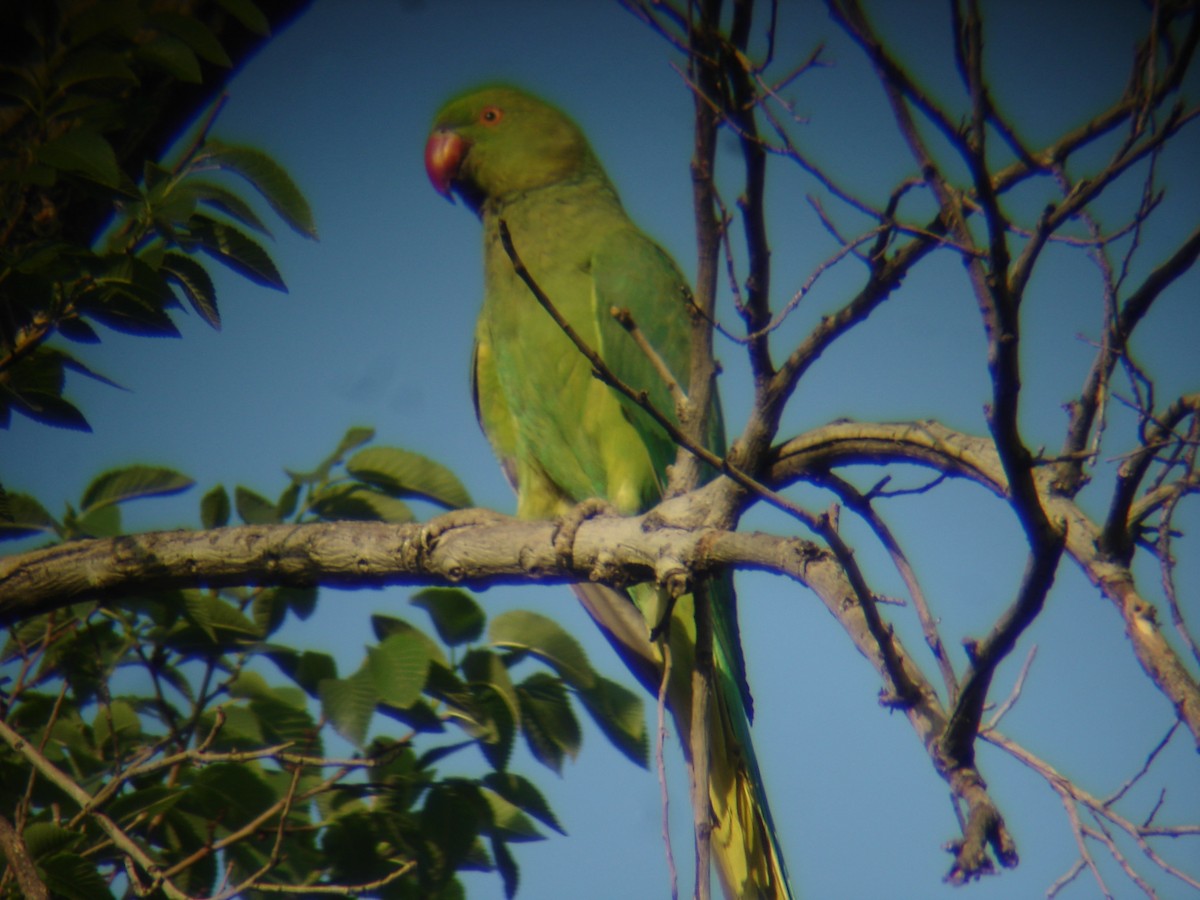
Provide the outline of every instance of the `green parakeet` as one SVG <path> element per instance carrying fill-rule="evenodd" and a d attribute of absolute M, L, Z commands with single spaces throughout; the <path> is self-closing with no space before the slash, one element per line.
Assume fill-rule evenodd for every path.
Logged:
<path fill-rule="evenodd" d="M 519 517 L 555 518 L 587 498 L 603 498 L 624 515 L 646 511 L 660 500 L 677 447 L 653 419 L 593 376 L 590 364 L 520 280 L 501 242 L 499 225 L 502 219 L 526 268 L 557 309 L 624 383 L 646 392 L 659 410 L 674 416 L 674 403 L 650 359 L 611 315 L 613 307 L 626 309 L 680 385 L 688 385 L 690 324 L 686 281 L 668 255 L 632 223 L 581 130 L 561 111 L 519 89 L 493 85 L 451 99 L 437 116 L 425 150 L 426 169 L 436 189 L 449 198 L 456 192 L 483 220 L 485 295 L 475 335 L 473 386 L 478 418 L 518 495 Z M 738 635 L 732 582 L 727 579 L 712 582 L 716 683 L 710 708 L 712 848 L 725 893 L 732 898 L 788 898 L 791 894 L 750 737 L 751 708 Z M 661 679 L 662 647 L 648 639 L 663 598 L 652 584 L 620 592 L 595 583 L 574 587 L 584 605 L 640 681 L 653 692 Z M 667 698 L 686 754 L 689 750 L 694 622 L 693 599 L 689 594 L 676 602 L 668 630 L 673 663 Z M 714 405 L 709 447 L 723 453 L 719 408 Z"/>

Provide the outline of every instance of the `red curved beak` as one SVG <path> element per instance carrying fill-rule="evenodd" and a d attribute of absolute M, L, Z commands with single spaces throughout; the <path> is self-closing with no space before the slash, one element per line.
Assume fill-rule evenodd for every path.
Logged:
<path fill-rule="evenodd" d="M 425 149 L 425 165 L 428 177 L 437 191 L 449 199 L 453 199 L 450 191 L 468 147 L 467 142 L 455 132 L 446 130 L 433 131 L 428 140 Z"/>

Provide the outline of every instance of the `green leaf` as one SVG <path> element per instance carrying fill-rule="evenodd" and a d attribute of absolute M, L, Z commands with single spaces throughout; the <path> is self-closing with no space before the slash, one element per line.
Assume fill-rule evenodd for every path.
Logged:
<path fill-rule="evenodd" d="M 101 259 L 93 274 L 93 287 L 79 296 L 76 302 L 80 312 L 114 329 L 139 336 L 179 336 L 178 330 L 165 311 L 166 307 L 177 302 L 166 275 L 139 258 L 116 254 Z"/>
<path fill-rule="evenodd" d="M 189 178 L 182 187 L 196 201 L 207 205 L 232 218 L 236 221 L 254 230 L 266 235 L 271 235 L 270 231 L 250 205 L 235 192 L 215 183 Z"/>
<path fill-rule="evenodd" d="M 487 803 L 491 813 L 491 826 L 489 830 L 492 835 L 505 841 L 522 842 L 544 840 L 545 836 L 538 830 L 532 820 L 519 808 L 506 798 L 496 792 L 485 787 L 481 789 L 481 794 Z"/>
<path fill-rule="evenodd" d="M 286 171 L 268 155 L 253 148 L 227 145 L 210 138 L 206 144 L 201 158 L 245 178 L 263 197 L 277 214 L 296 232 L 306 237 L 317 238 L 317 233 L 311 209 L 307 201 Z"/>
<path fill-rule="evenodd" d="M 296 472 L 288 471 L 288 475 L 293 481 L 303 484 L 315 484 L 326 478 L 333 466 L 340 462 L 344 454 L 373 439 L 375 433 L 374 429 L 362 427 L 351 427 L 347 431 L 333 452 L 320 463 L 317 468 L 310 472 Z"/>
<path fill-rule="evenodd" d="M 449 666 L 447 660 L 439 645 L 423 631 L 417 628 L 405 620 L 395 617 L 376 614 L 371 617 L 372 630 L 378 641 L 383 642 L 391 635 L 396 634 L 414 635 L 426 642 L 430 660 L 445 666 Z"/>
<path fill-rule="evenodd" d="M 185 42 L 169 35 L 158 35 L 138 45 L 136 52 L 138 57 L 149 63 L 162 69 L 179 80 L 192 84 L 202 83 L 202 74 L 197 56 Z"/>
<path fill-rule="evenodd" d="M 266 36 L 270 34 L 269 21 L 251 0 L 217 0 L 218 4 L 249 30 L 261 36 Z"/>
<path fill-rule="evenodd" d="M 286 688 L 276 688 L 271 697 L 264 697 L 253 699 L 249 705 L 259 721 L 264 736 L 269 743 L 291 743 L 298 752 L 319 755 L 323 752 L 318 727 L 304 706 L 304 694 L 298 690 Z M 289 702 L 288 691 L 295 691 L 301 706 Z"/>
<path fill-rule="evenodd" d="M 588 688 L 578 690 L 578 696 L 596 723 L 614 745 L 630 759 L 642 767 L 648 767 L 649 747 L 642 701 L 640 697 L 621 685 L 597 675 L 595 684 Z"/>
<path fill-rule="evenodd" d="M 286 293 L 287 289 L 277 268 L 271 258 L 261 246 L 233 226 L 196 214 L 189 219 L 190 235 L 202 249 L 224 264 L 255 283 L 276 289 Z"/>
<path fill-rule="evenodd" d="M 368 665 L 373 678 L 376 692 L 380 699 L 402 708 L 411 706 L 421 695 L 426 683 L 431 658 L 428 641 L 421 634 L 398 632 L 389 636 L 376 647 L 368 648 Z"/>
<path fill-rule="evenodd" d="M 222 829 L 232 829 L 249 822 L 278 799 L 276 793 L 254 769 L 247 765 L 235 763 L 213 763 L 198 770 L 192 784 L 176 806 L 201 816 L 210 822 L 219 823 Z"/>
<path fill-rule="evenodd" d="M 582 736 L 579 723 L 571 706 L 568 695 L 560 680 L 544 672 L 537 672 L 517 686 L 520 709 L 522 730 L 531 753 L 542 764 L 561 775 L 565 755 L 575 759 L 581 746 Z"/>
<path fill-rule="evenodd" d="M 341 484 L 327 487 L 315 494 L 310 505 L 310 511 L 321 518 L 330 521 L 346 520 L 403 523 L 415 521 L 415 517 L 409 507 L 401 501 L 364 485 L 352 484 Z"/>
<path fill-rule="evenodd" d="M 109 79 L 136 82 L 136 76 L 121 56 L 110 51 L 88 48 L 69 54 L 53 75 L 54 88 L 58 91 L 63 91 L 75 85 L 88 81 Z"/>
<path fill-rule="evenodd" d="M 594 685 L 598 678 L 579 643 L 557 623 L 542 615 L 524 610 L 511 610 L 493 618 L 488 631 L 490 641 L 495 645 L 509 647 L 531 653 L 555 669 L 566 682 L 577 689 L 585 689 Z"/>
<path fill-rule="evenodd" d="M 463 676 L 471 683 L 488 685 L 503 697 L 509 708 L 509 712 L 514 722 L 520 721 L 521 716 L 518 696 L 509 674 L 508 669 L 500 655 L 488 649 L 476 648 L 467 653 L 460 665 Z"/>
<path fill-rule="evenodd" d="M 212 31 L 198 19 L 168 12 L 159 12 L 149 16 L 149 22 L 153 25 L 184 42 L 199 57 L 216 65 L 227 68 L 232 67 L 232 61 Z"/>
<path fill-rule="evenodd" d="M 220 319 L 213 282 L 204 267 L 188 256 L 177 253 L 165 253 L 160 268 L 176 283 L 180 286 L 191 307 L 215 330 L 220 330 Z"/>
<path fill-rule="evenodd" d="M 106 883 L 97 869 L 95 863 L 74 853 L 61 852 L 39 860 L 39 872 L 46 886 L 54 897 L 66 898 L 66 900 L 110 900 L 113 896 Z"/>
<path fill-rule="evenodd" d="M 83 319 L 76 316 L 59 320 L 58 325 L 58 333 L 67 339 L 77 343 L 90 344 L 100 343 L 100 338 L 97 332 Z"/>
<path fill-rule="evenodd" d="M 73 523 L 75 533 L 71 537 L 84 536 L 96 538 L 107 537 L 114 537 L 122 533 L 121 517 L 119 508 L 114 504 L 107 504 L 87 511 L 78 516 Z"/>
<path fill-rule="evenodd" d="M 200 510 L 201 524 L 204 529 L 210 529 L 227 526 L 231 513 L 231 505 L 228 493 L 222 485 L 217 485 L 207 492 L 201 500 Z"/>
<path fill-rule="evenodd" d="M 170 808 L 178 801 L 182 793 L 178 788 L 161 785 L 140 786 L 137 790 L 126 792 L 118 796 L 106 806 L 105 811 L 108 815 L 119 823 L 123 820 L 128 820 L 139 814 L 151 816 Z"/>
<path fill-rule="evenodd" d="M 98 751 L 107 758 L 114 754 L 114 736 L 118 746 L 125 745 L 129 739 L 141 734 L 141 722 L 136 712 L 126 701 L 114 700 L 111 704 L 97 711 L 93 723 L 93 732 L 95 745 Z"/>
<path fill-rule="evenodd" d="M 235 508 L 242 521 L 249 525 L 264 524 L 277 524 L 281 521 L 276 505 L 260 495 L 239 485 L 235 490 Z"/>
<path fill-rule="evenodd" d="M 252 671 L 243 670 L 228 683 L 228 691 L 230 696 L 237 699 L 268 697 L 272 695 L 272 689 L 262 674 Z"/>
<path fill-rule="evenodd" d="M 226 635 L 219 635 L 218 631 L 227 632 L 233 635 L 257 638 L 261 633 L 258 627 L 240 611 L 225 601 L 213 595 L 196 591 L 186 591 L 185 596 L 184 609 L 186 619 L 204 631 L 213 643 L 221 643 L 226 639 Z"/>
<path fill-rule="evenodd" d="M 82 413 L 72 404 L 58 395 L 29 390 L 13 393 L 6 398 L 0 395 L 0 410 L 10 407 L 40 423 L 68 429 L 88 432 L 92 430 Z"/>
<path fill-rule="evenodd" d="M 320 682 L 318 688 L 323 714 L 333 725 L 337 732 L 357 747 L 363 746 L 378 697 L 373 676 L 368 666 L 364 666 L 348 679 L 327 679 Z"/>
<path fill-rule="evenodd" d="M 489 818 L 489 808 L 482 798 L 478 787 L 459 780 L 454 780 L 433 785 L 426 796 L 419 823 L 421 833 L 444 854 L 445 865 L 452 869 L 470 850 L 481 828 Z"/>
<path fill-rule="evenodd" d="M 418 592 L 410 598 L 410 603 L 426 610 L 429 614 L 441 640 L 450 647 L 475 641 L 482 635 L 487 618 L 482 609 L 465 591 L 451 588 L 430 588 Z"/>
<path fill-rule="evenodd" d="M 516 730 L 516 714 L 503 694 L 490 684 L 471 682 L 468 686 L 472 696 L 471 708 L 477 713 L 474 721 L 463 721 L 463 727 L 480 741 L 480 748 L 490 765 L 497 770 L 505 769 L 511 756 Z"/>
<path fill-rule="evenodd" d="M 10 493 L 4 493 L 5 504 L 4 514 L 0 516 L 0 540 L 16 539 L 34 534 L 56 534 L 60 527 L 57 522 L 36 499 L 27 494 L 15 492 Z"/>
<path fill-rule="evenodd" d="M 286 586 L 277 589 L 278 596 L 286 603 L 288 610 L 302 620 L 307 620 L 315 609 L 318 596 L 317 586 L 306 587 Z"/>
<path fill-rule="evenodd" d="M 473 505 L 470 496 L 455 475 L 446 467 L 420 454 L 394 447 L 371 447 L 357 452 L 346 464 L 347 471 L 354 477 L 397 497 L 418 495 L 451 509 L 464 508 Z"/>
<path fill-rule="evenodd" d="M 301 652 L 289 647 L 272 646 L 265 651 L 265 655 L 273 661 L 280 670 L 311 696 L 318 696 L 319 684 L 325 680 L 336 680 L 337 674 L 336 662 L 332 656 L 326 653 L 306 650 Z"/>
<path fill-rule="evenodd" d="M 497 838 L 493 838 L 491 843 L 495 865 L 501 876 L 507 900 L 512 900 L 516 895 L 519 885 L 519 868 L 514 857 L 509 851 L 505 842 Z"/>
<path fill-rule="evenodd" d="M 35 822 L 28 825 L 22 834 L 23 839 L 31 857 L 36 860 L 43 856 L 50 855 L 59 851 L 71 849 L 83 839 L 83 833 L 71 830 L 50 822 Z"/>
<path fill-rule="evenodd" d="M 553 813 L 544 797 L 533 782 L 523 776 L 509 772 L 490 772 L 481 779 L 485 786 L 554 830 L 565 836 L 567 833 Z"/>
<path fill-rule="evenodd" d="M 81 510 L 85 512 L 105 505 L 121 503 L 140 498 L 176 494 L 189 488 L 194 484 L 193 480 L 172 469 L 137 465 L 107 472 L 94 479 L 86 490 L 81 501 Z"/>
<path fill-rule="evenodd" d="M 276 503 L 276 508 L 281 520 L 289 519 L 295 512 L 298 503 L 300 492 L 300 485 L 294 482 L 292 482 L 284 489 Z"/>
<path fill-rule="evenodd" d="M 81 128 L 67 132 L 49 141 L 38 150 L 37 161 L 63 171 L 79 175 L 104 186 L 115 189 L 120 186 L 120 173 L 115 152 L 109 142 L 99 134 Z"/>

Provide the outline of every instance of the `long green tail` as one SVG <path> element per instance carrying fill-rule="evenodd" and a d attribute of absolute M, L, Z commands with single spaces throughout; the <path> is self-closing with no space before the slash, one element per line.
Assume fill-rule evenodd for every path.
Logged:
<path fill-rule="evenodd" d="M 712 852 L 724 893 L 729 900 L 794 900 L 751 739 L 749 699 L 734 618 L 732 585 L 727 578 L 713 583 L 715 686 L 709 709 L 710 760 L 709 794 L 713 817 Z M 634 586 L 628 595 L 597 584 L 575 585 L 576 594 L 634 674 L 650 692 L 656 693 L 661 679 L 662 654 L 659 646 L 650 642 L 643 614 L 632 609 L 631 596 L 640 609 L 651 610 L 661 602 L 653 585 Z M 670 630 L 672 669 L 668 689 L 668 702 L 688 764 L 691 760 L 690 735 L 692 703 L 691 675 L 694 656 L 694 599 L 687 594 L 675 603 Z"/>

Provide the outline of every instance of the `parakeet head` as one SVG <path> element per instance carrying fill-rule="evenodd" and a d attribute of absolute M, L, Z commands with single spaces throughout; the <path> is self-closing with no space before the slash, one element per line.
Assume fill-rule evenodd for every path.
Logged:
<path fill-rule="evenodd" d="M 449 101 L 436 116 L 425 150 L 426 173 L 438 191 L 449 198 L 456 192 L 477 212 L 485 202 L 558 182 L 598 166 L 582 131 L 562 112 L 528 93 L 509 86 L 490 86 L 470 91 Z"/>

